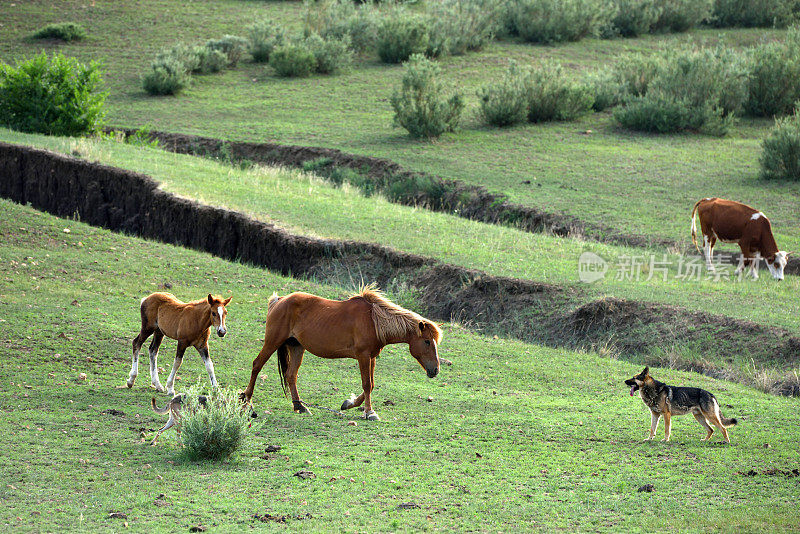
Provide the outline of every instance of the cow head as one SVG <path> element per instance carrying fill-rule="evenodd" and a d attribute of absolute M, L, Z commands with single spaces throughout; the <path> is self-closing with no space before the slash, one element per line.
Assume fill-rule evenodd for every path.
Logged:
<path fill-rule="evenodd" d="M 784 280 L 784 269 L 788 261 L 789 252 L 779 251 L 772 257 L 766 258 L 766 263 L 769 270 L 773 277 L 778 280 Z"/>

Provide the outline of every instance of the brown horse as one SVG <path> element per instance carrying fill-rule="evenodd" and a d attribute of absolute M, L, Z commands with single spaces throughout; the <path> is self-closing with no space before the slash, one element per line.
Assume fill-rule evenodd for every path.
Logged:
<path fill-rule="evenodd" d="M 308 412 L 300 400 L 296 386 L 298 372 L 305 350 L 322 358 L 353 358 L 358 361 L 362 380 L 363 393 L 357 397 L 345 400 L 340 409 L 344 410 L 364 404 L 365 417 L 370 420 L 379 420 L 371 405 L 371 395 L 374 385 L 374 372 L 376 357 L 387 344 L 407 343 L 411 354 L 422 365 L 431 379 L 439 373 L 438 345 L 442 333 L 436 324 L 385 299 L 380 292 L 368 287 L 344 301 L 329 300 L 309 294 L 297 292 L 281 298 L 275 294 L 269 299 L 265 338 L 262 350 L 254 361 L 249 385 L 241 395 L 242 401 L 250 401 L 259 371 L 277 349 L 282 385 L 290 390 L 294 410 L 301 413 Z"/>
<path fill-rule="evenodd" d="M 173 294 L 156 292 L 142 299 L 140 307 L 142 324 L 140 332 L 133 341 L 133 353 L 132 366 L 127 382 L 128 389 L 134 385 L 138 372 L 138 357 L 141 347 L 150 335 L 154 336 L 149 348 L 151 381 L 156 390 L 174 395 L 174 384 L 175 376 L 182 363 L 184 352 L 190 346 L 194 346 L 202 358 L 209 375 L 212 387 L 217 387 L 213 364 L 209 356 L 208 343 L 211 326 L 215 328 L 219 336 L 223 337 L 227 332 L 225 321 L 227 313 L 226 307 L 233 297 L 227 299 L 209 294 L 207 298 L 183 304 Z M 178 341 L 176 357 L 165 389 L 159 381 L 157 366 L 158 349 L 165 335 Z"/>

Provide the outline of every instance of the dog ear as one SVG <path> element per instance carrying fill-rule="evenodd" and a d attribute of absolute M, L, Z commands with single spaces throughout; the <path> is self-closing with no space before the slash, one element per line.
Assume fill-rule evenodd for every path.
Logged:
<path fill-rule="evenodd" d="M 207 299 L 208 303 L 213 306 L 214 301 L 212 295 L 210 294 L 208 294 Z"/>
<path fill-rule="evenodd" d="M 649 367 L 645 367 L 642 373 L 642 375 L 647 376 L 649 375 Z"/>

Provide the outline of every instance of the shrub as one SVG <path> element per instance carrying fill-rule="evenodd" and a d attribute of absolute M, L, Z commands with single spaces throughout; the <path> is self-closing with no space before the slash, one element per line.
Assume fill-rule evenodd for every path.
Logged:
<path fill-rule="evenodd" d="M 763 150 L 760 160 L 761 170 L 761 178 L 766 179 L 800 181 L 800 106 L 798 106 L 793 115 L 777 120 L 776 124 L 762 144 Z"/>
<path fill-rule="evenodd" d="M 660 6 L 661 0 L 615 0 L 616 9 L 616 13 L 611 21 L 611 31 L 606 33 L 610 33 L 627 37 L 633 37 L 648 33 L 653 25 L 658 21 L 663 9 Z"/>
<path fill-rule="evenodd" d="M 593 72 L 586 77 L 585 84 L 589 89 L 594 98 L 592 108 L 596 111 L 601 111 L 615 106 L 620 103 L 621 97 L 621 91 L 620 84 L 614 73 L 611 69 L 606 67 Z"/>
<path fill-rule="evenodd" d="M 85 39 L 87 35 L 86 31 L 76 23 L 69 22 L 58 23 L 50 24 L 40 29 L 33 34 L 31 38 L 38 39 L 59 39 L 68 42 Z"/>
<path fill-rule="evenodd" d="M 255 62 L 263 63 L 268 61 L 271 53 L 274 48 L 284 42 L 286 37 L 283 30 L 271 22 L 266 20 L 255 23 L 248 28 L 248 49 Z"/>
<path fill-rule="evenodd" d="M 219 39 L 213 39 L 208 41 L 205 46 L 208 50 L 215 50 L 219 51 L 225 55 L 227 64 L 231 66 L 235 67 L 242 58 L 248 47 L 248 41 L 241 37 L 230 35 L 226 35 Z"/>
<path fill-rule="evenodd" d="M 500 14 L 501 4 L 495 0 L 442 0 L 438 2 L 429 3 L 427 14 L 429 18 L 429 41 L 426 54 L 431 57 L 436 57 L 450 54 L 454 55 L 463 54 L 468 51 L 479 50 L 491 39 L 498 28 L 496 22 Z"/>
<path fill-rule="evenodd" d="M 564 72 L 562 66 L 555 62 L 546 62 L 532 70 L 527 80 L 528 118 L 529 122 L 539 122 L 557 120 L 572 120 L 590 111 L 593 104 L 593 96 L 590 88 L 584 85 L 573 82 L 570 76 Z"/>
<path fill-rule="evenodd" d="M 480 116 L 488 124 L 501 127 L 517 124 L 526 120 L 528 109 L 527 79 L 530 74 L 528 69 L 522 69 L 513 61 L 500 83 L 483 86 L 478 92 L 480 103 Z"/>
<path fill-rule="evenodd" d="M 796 0 L 715 0 L 714 4 L 713 19 L 715 24 L 722 27 L 736 26 L 751 27 L 775 27 L 782 28 L 788 26 L 797 20 L 800 13 L 800 1 Z"/>
<path fill-rule="evenodd" d="M 248 430 L 251 424 L 250 412 L 244 409 L 239 401 L 237 392 L 220 388 L 214 390 L 213 394 L 207 397 L 206 406 L 202 407 L 198 400 L 199 387 L 193 386 L 186 391 L 186 401 L 181 410 L 181 436 L 184 447 L 183 453 L 189 461 L 208 460 L 221 460 L 229 457 L 241 447 L 248 436 Z"/>
<path fill-rule="evenodd" d="M 401 89 L 395 91 L 391 98 L 391 104 L 395 112 L 394 124 L 404 127 L 412 137 L 419 138 L 437 137 L 445 132 L 454 131 L 459 122 L 464 103 L 459 94 L 447 96 L 440 78 L 440 67 L 420 54 L 414 54 L 407 64 Z"/>
<path fill-rule="evenodd" d="M 190 77 L 186 70 L 185 65 L 172 57 L 164 57 L 151 62 L 151 70 L 143 77 L 142 82 L 144 90 L 151 95 L 170 95 L 177 94 L 190 84 Z"/>
<path fill-rule="evenodd" d="M 102 82 L 100 67 L 94 62 L 87 65 L 57 53 L 50 58 L 43 52 L 39 55 L 14 67 L 0 62 L 0 124 L 15 130 L 66 136 L 77 136 L 91 133 L 99 129 L 105 113 L 104 104 L 107 94 L 98 90 Z"/>
<path fill-rule="evenodd" d="M 182 64 L 186 72 L 191 72 L 197 69 L 200 64 L 200 59 L 197 47 L 191 47 L 181 43 L 177 43 L 171 48 L 160 51 L 156 57 L 156 62 L 160 61 L 175 60 Z"/>
<path fill-rule="evenodd" d="M 353 54 L 350 48 L 350 39 L 347 35 L 340 39 L 331 38 L 326 40 L 315 34 L 310 34 L 305 41 L 305 45 L 312 53 L 316 62 L 315 70 L 320 73 L 325 74 L 332 74 L 348 70 L 352 64 Z"/>
<path fill-rule="evenodd" d="M 221 71 L 228 63 L 228 57 L 220 50 L 210 48 L 207 46 L 199 46 L 195 48 L 199 59 L 198 66 L 192 71 L 204 74 L 215 73 Z"/>
<path fill-rule="evenodd" d="M 625 106 L 615 112 L 615 118 L 624 126 L 632 129 L 662 133 L 684 131 L 698 131 L 712 135 L 724 135 L 732 124 L 734 115 L 741 110 L 747 98 L 747 82 L 745 65 L 737 53 L 721 48 L 716 49 L 684 50 L 668 54 L 648 87 L 646 94 L 628 99 Z"/>
<path fill-rule="evenodd" d="M 304 17 L 304 31 L 307 36 L 315 33 L 326 39 L 334 38 L 339 39 L 349 35 L 351 39 L 351 45 L 356 51 L 363 52 L 374 47 L 377 40 L 377 13 L 371 2 L 356 6 L 352 0 L 323 0 L 316 2 L 306 2 L 306 9 Z"/>
<path fill-rule="evenodd" d="M 285 77 L 302 77 L 309 76 L 316 68 L 316 60 L 313 52 L 302 42 L 289 43 L 276 47 L 273 51 L 270 57 L 269 64 L 276 72 L 278 76 Z"/>
<path fill-rule="evenodd" d="M 606 0 L 509 0 L 508 5 L 510 23 L 514 32 L 527 41 L 541 43 L 552 43 L 566 41 L 576 41 L 588 36 L 599 34 L 602 28 L 608 27 L 615 12 L 613 5 Z"/>
<path fill-rule="evenodd" d="M 619 84 L 620 92 L 621 96 L 642 96 L 646 93 L 649 86 L 658 73 L 663 63 L 663 57 L 656 55 L 634 54 L 622 57 L 614 67 L 614 77 Z"/>
<path fill-rule="evenodd" d="M 749 59 L 749 94 L 746 106 L 746 113 L 755 116 L 767 116 L 784 115 L 792 112 L 795 103 L 800 97 L 800 31 L 792 30 L 785 43 L 769 42 L 760 45 L 754 49 Z"/>
<path fill-rule="evenodd" d="M 659 0 L 658 4 L 662 9 L 659 19 L 653 24 L 652 31 L 660 31 L 683 32 L 691 28 L 699 25 L 703 22 L 710 19 L 712 14 L 714 0 Z"/>
<path fill-rule="evenodd" d="M 425 21 L 421 16 L 397 10 L 392 17 L 385 18 L 378 27 L 377 36 L 377 51 L 381 60 L 386 63 L 400 63 L 409 59 L 413 54 L 422 53 L 427 50 L 429 39 L 428 29 Z"/>

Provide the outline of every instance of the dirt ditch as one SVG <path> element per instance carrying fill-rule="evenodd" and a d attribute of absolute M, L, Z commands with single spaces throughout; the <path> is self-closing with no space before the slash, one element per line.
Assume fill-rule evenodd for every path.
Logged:
<path fill-rule="evenodd" d="M 781 363 L 796 362 L 800 351 L 800 339 L 787 331 L 720 316 L 691 312 L 673 306 L 608 299 L 592 302 L 582 289 L 495 276 L 369 243 L 330 240 L 293 235 L 276 226 L 246 217 L 240 213 L 205 205 L 164 192 L 153 179 L 145 175 L 39 149 L 0 143 L 0 196 L 63 217 L 77 216 L 85 223 L 210 253 L 226 259 L 242 261 L 288 275 L 338 283 L 346 279 L 376 281 L 383 287 L 408 287 L 418 296 L 420 311 L 436 320 L 454 320 L 480 332 L 500 334 L 557 347 L 593 346 L 612 339 L 621 354 L 650 354 L 652 349 L 681 344 L 716 353 L 740 351 L 782 367 Z"/>
<path fill-rule="evenodd" d="M 431 210 L 455 214 L 468 219 L 494 224 L 505 224 L 530 232 L 548 232 L 561 237 L 577 235 L 594 241 L 623 246 L 667 248 L 693 254 L 695 250 L 675 241 L 625 233 L 606 225 L 587 222 L 566 214 L 542 211 L 533 207 L 509 202 L 503 195 L 491 193 L 482 187 L 467 184 L 461 181 L 444 179 L 424 173 L 410 171 L 387 159 L 349 154 L 336 149 L 275 144 L 228 141 L 212 138 L 154 131 L 149 133 L 150 137 L 158 140 L 163 149 L 178 153 L 219 158 L 235 162 L 246 161 L 274 165 L 302 168 L 309 162 L 326 161 L 316 172 L 324 176 L 334 169 L 351 169 L 372 182 L 377 190 L 384 190 L 394 185 L 400 185 L 404 193 L 393 196 L 392 201 L 407 205 L 422 205 Z M 785 270 L 786 274 L 800 274 L 800 258 L 790 258 Z M 720 256 L 720 261 L 738 264 L 739 253 Z M 110 128 L 107 130 L 121 132 L 126 136 L 136 133 L 136 129 Z"/>

